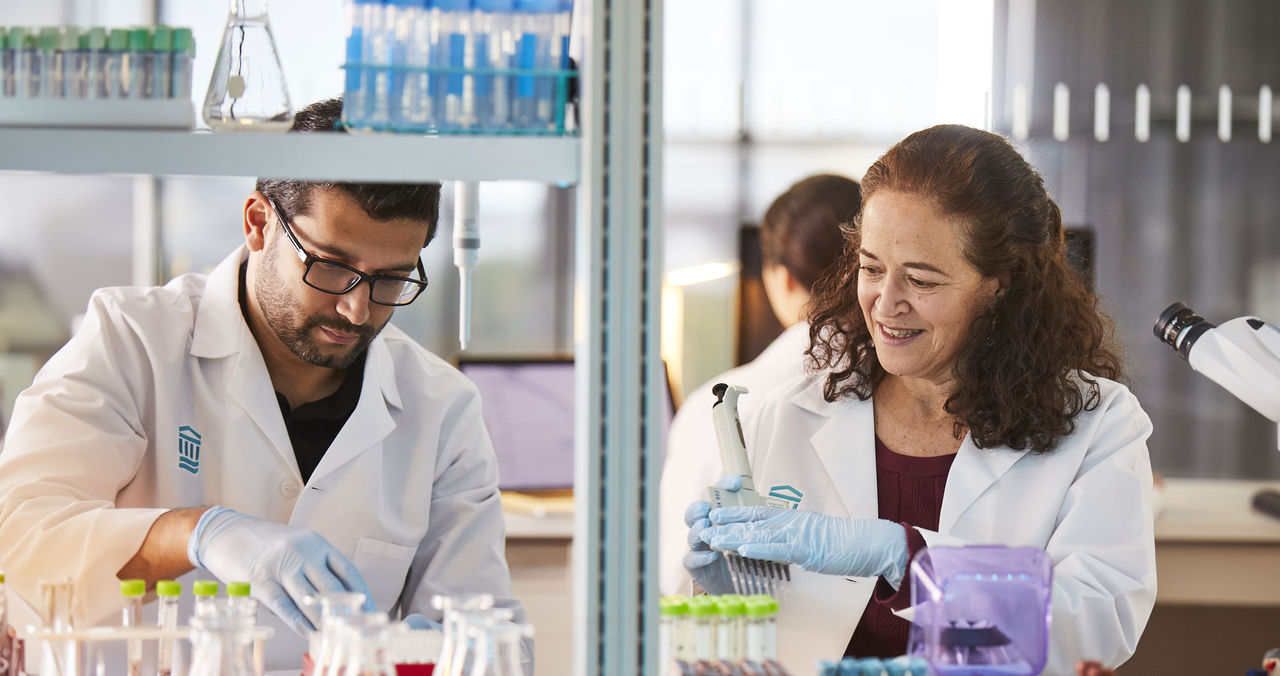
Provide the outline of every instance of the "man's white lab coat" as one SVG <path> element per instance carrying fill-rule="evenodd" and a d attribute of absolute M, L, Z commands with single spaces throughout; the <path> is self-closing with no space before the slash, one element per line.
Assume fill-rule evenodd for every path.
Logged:
<path fill-rule="evenodd" d="M 155 519 L 168 508 L 218 504 L 268 520 L 314 529 L 354 562 L 372 590 L 379 610 L 440 616 L 429 604 L 432 594 L 487 591 L 523 621 L 523 608 L 511 596 L 495 458 L 482 420 L 478 393 L 464 376 L 390 325 L 369 346 L 359 403 L 310 478 L 304 485 L 263 358 L 238 305 L 239 266 L 247 254 L 243 246 L 208 275 L 184 274 L 163 287 L 103 289 L 93 295 L 83 327 L 41 370 L 31 387 L 19 396 L 0 466 L 0 560 L 9 587 L 34 604 L 38 580 L 68 577 L 75 582 L 74 616 L 81 621 L 114 621 L 121 604 L 117 571 L 136 553 Z M 297 668 L 304 644 L 278 622 L 268 667 Z M 183 579 L 213 576 L 200 570 Z"/>

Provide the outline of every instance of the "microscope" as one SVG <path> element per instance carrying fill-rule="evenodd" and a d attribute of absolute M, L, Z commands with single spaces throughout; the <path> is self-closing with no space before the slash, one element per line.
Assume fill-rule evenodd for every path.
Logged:
<path fill-rule="evenodd" d="M 1217 383 L 1270 420 L 1280 423 L 1280 329 L 1256 317 L 1245 316 L 1229 320 L 1220 326 L 1208 322 L 1182 303 L 1174 303 L 1162 312 L 1154 327 L 1156 337 L 1174 348 L 1193 369 Z M 1264 490 L 1254 496 L 1253 504 L 1256 508 L 1280 519 L 1280 492 Z M 1280 427 L 1278 427 L 1276 444 L 1280 449 Z"/>

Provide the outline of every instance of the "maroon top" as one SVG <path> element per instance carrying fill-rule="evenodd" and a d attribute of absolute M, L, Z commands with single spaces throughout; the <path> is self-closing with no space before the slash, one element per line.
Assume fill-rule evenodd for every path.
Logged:
<path fill-rule="evenodd" d="M 925 543 L 915 526 L 937 531 L 945 485 L 955 454 L 932 457 L 920 457 L 897 454 L 875 437 L 879 518 L 899 522 L 906 528 L 909 557 L 907 571 L 910 562 Z M 857 657 L 893 657 L 905 654 L 910 623 L 892 614 L 893 610 L 903 609 L 910 604 L 909 579 L 905 577 L 896 592 L 883 578 L 879 580 L 844 654 Z"/>

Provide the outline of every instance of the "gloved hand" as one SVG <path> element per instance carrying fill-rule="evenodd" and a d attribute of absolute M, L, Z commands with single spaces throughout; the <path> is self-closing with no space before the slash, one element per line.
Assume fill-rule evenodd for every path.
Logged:
<path fill-rule="evenodd" d="M 301 635 L 314 630 L 320 618 L 304 615 L 300 602 L 307 595 L 331 592 L 359 592 L 365 594 L 365 611 L 376 611 L 371 591 L 354 564 L 316 532 L 260 519 L 220 506 L 213 506 L 202 515 L 188 541 L 188 559 L 195 566 L 205 568 L 223 581 L 248 581 L 251 586 L 251 594 Z"/>
<path fill-rule="evenodd" d="M 410 629 L 417 630 L 432 630 L 443 631 L 443 626 L 439 623 L 429 620 L 419 613 L 414 613 L 402 618 L 401 623 Z"/>
<path fill-rule="evenodd" d="M 901 583 L 908 559 L 905 529 L 900 524 L 882 519 L 853 519 L 831 516 L 810 511 L 762 506 L 749 507 L 728 507 L 712 510 L 709 515 L 712 526 L 701 529 L 700 538 L 716 549 L 736 551 L 744 557 L 792 563 L 808 571 L 853 577 L 882 576 L 895 588 Z"/>
<path fill-rule="evenodd" d="M 722 594 L 734 592 L 732 582 L 725 559 L 720 552 L 712 551 L 710 546 L 701 538 L 701 533 L 711 525 L 708 516 L 711 508 L 708 502 L 699 500 L 690 504 L 686 511 L 685 522 L 690 528 L 687 541 L 690 549 L 683 557 L 683 565 L 697 583 L 707 592 L 713 594 Z M 740 490 L 743 480 L 737 475 L 729 475 L 716 482 L 717 487 L 732 491 Z"/>

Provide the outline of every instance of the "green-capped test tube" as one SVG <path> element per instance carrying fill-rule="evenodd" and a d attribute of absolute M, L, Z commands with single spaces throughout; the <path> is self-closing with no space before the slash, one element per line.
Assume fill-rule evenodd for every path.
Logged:
<path fill-rule="evenodd" d="M 86 61 L 86 85 L 87 97 L 95 99 L 109 97 L 107 73 L 107 33 L 104 27 L 92 27 L 82 39 L 84 54 Z"/>
<path fill-rule="evenodd" d="M 128 31 L 128 45 L 124 57 L 122 68 L 122 75 L 124 79 L 124 97 L 132 99 L 145 98 L 146 94 L 145 90 L 148 77 L 148 67 L 151 63 L 151 36 L 148 28 L 135 28 Z"/>
<path fill-rule="evenodd" d="M 172 85 L 171 72 L 172 68 L 173 34 L 172 28 L 162 25 L 156 27 L 152 36 L 150 58 L 145 89 L 146 98 L 155 99 L 168 98 L 172 96 L 170 89 Z"/>
<path fill-rule="evenodd" d="M 105 98 L 123 98 L 126 93 L 125 85 L 126 79 L 123 68 L 129 41 L 129 32 L 124 29 L 110 29 L 107 40 L 107 49 L 104 67 Z"/>
<path fill-rule="evenodd" d="M 64 26 L 61 30 L 58 49 L 55 59 L 57 64 L 59 84 L 57 96 L 64 98 L 83 98 L 79 84 L 80 79 L 77 65 L 79 52 L 80 28 L 73 26 Z"/>
<path fill-rule="evenodd" d="M 718 624 L 718 603 L 710 596 L 702 595 L 693 597 L 689 600 L 688 605 L 689 614 L 692 626 L 692 638 L 693 648 L 691 661 L 704 661 L 711 662 L 715 660 L 718 653 L 718 648 L 716 644 Z"/>
<path fill-rule="evenodd" d="M 0 97 L 9 97 L 13 95 L 11 86 L 12 68 L 12 56 L 8 46 L 8 29 L 0 25 Z"/>
<path fill-rule="evenodd" d="M 218 613 L 216 605 L 219 588 L 218 582 L 207 580 L 198 580 L 193 583 L 192 591 L 195 597 L 194 606 L 194 615 L 198 617 L 216 617 Z"/>
<path fill-rule="evenodd" d="M 195 44 L 191 28 L 177 28 L 174 32 L 171 70 L 172 84 L 170 88 L 170 94 L 171 98 L 189 99 L 191 95 L 193 62 L 195 54 Z"/>
<path fill-rule="evenodd" d="M 719 624 L 717 636 L 718 658 L 735 663 L 745 657 L 745 627 L 744 623 L 745 605 L 745 597 L 737 594 L 724 594 L 716 597 L 719 613 Z"/>
<path fill-rule="evenodd" d="M 179 606 L 181 594 L 181 582 L 169 580 L 163 580 L 156 583 L 156 592 L 158 597 L 157 624 L 162 630 L 176 630 L 179 618 Z M 161 638 L 157 645 L 157 660 L 156 664 L 157 676 L 171 676 L 174 666 L 174 659 L 177 641 L 182 640 L 175 638 Z"/>
<path fill-rule="evenodd" d="M 122 627 L 140 627 L 143 601 L 146 590 L 145 580 L 140 579 L 129 579 L 121 581 L 121 592 L 125 602 L 123 610 L 123 616 Z M 138 639 L 128 639 L 126 643 L 126 651 L 128 670 L 128 676 L 141 676 L 142 668 L 142 641 Z"/>
<path fill-rule="evenodd" d="M 39 91 L 38 95 L 42 98 L 58 98 L 61 94 L 61 65 L 58 52 L 61 46 L 61 34 L 58 27 L 41 27 L 37 38 L 38 56 L 34 63 L 37 70 L 33 70 L 32 77 L 38 81 Z"/>
<path fill-rule="evenodd" d="M 776 599 L 767 595 L 754 595 L 746 598 L 744 607 L 747 623 L 746 645 L 747 659 L 757 662 L 777 659 L 777 639 L 776 622 L 779 605 Z"/>
<path fill-rule="evenodd" d="M 7 47 L 6 52 L 8 59 L 6 66 L 8 86 L 7 95 L 18 98 L 28 98 L 32 96 L 32 83 L 30 79 L 30 63 L 36 56 L 34 41 L 27 28 L 18 26 L 10 28 L 7 35 Z"/>
<path fill-rule="evenodd" d="M 662 596 L 659 600 L 660 619 L 659 624 L 659 674 L 675 673 L 674 661 L 689 661 L 689 647 L 686 640 L 688 615 L 688 597 L 679 595 Z"/>

